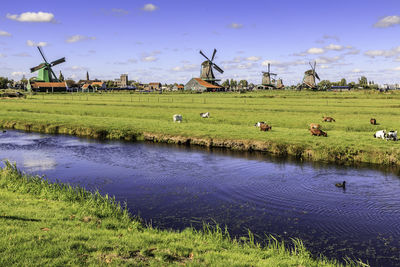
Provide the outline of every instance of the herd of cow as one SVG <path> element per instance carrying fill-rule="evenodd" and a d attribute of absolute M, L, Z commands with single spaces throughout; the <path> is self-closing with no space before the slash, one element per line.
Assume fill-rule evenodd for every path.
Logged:
<path fill-rule="evenodd" d="M 396 141 L 398 140 L 397 135 L 397 131 L 391 131 L 387 132 L 386 130 L 381 130 L 376 132 L 373 136 L 376 138 L 381 138 L 385 140 L 391 140 Z M 322 136 L 327 137 L 327 133 L 321 130 L 321 125 L 317 123 L 311 123 L 309 129 L 312 136 Z M 264 122 L 257 122 L 254 126 L 259 128 L 261 132 L 262 131 L 268 131 L 272 130 L 272 126 L 271 126 Z M 182 115 L 178 114 L 174 114 L 176 115 L 173 115 L 173 121 L 178 123 L 182 122 Z M 334 118 L 325 116 L 323 118 L 322 116 L 323 122 L 336 122 Z M 211 113 L 207 112 L 205 113 L 200 113 L 201 118 L 209 118 Z M 377 123 L 375 118 L 371 118 L 370 120 L 370 124 L 377 125 Z"/>

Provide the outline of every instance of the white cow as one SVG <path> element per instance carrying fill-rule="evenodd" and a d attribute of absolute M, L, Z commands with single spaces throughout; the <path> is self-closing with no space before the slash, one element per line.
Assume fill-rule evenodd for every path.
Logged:
<path fill-rule="evenodd" d="M 210 117 L 210 113 L 208 112 L 204 113 L 200 113 L 200 116 L 203 118 L 209 118 Z"/>
<path fill-rule="evenodd" d="M 386 139 L 389 140 L 397 141 L 398 140 L 397 135 L 397 131 L 389 131 L 387 134 Z"/>
<path fill-rule="evenodd" d="M 386 137 L 386 130 L 379 130 L 381 131 L 377 131 L 374 135 L 375 138 L 380 138 L 385 139 Z"/>
<path fill-rule="evenodd" d="M 265 122 L 256 122 L 258 123 L 254 124 L 255 127 L 259 127 L 263 124 L 265 124 Z"/>
<path fill-rule="evenodd" d="M 182 115 L 178 114 L 174 114 L 173 117 L 173 121 L 176 122 L 181 123 L 182 121 Z"/>

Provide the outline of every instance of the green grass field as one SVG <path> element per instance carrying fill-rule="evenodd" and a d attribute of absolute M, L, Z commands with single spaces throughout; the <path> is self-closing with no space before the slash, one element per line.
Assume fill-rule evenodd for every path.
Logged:
<path fill-rule="evenodd" d="M 251 149 L 267 151 L 282 155 L 292 155 L 305 159 L 332 161 L 351 163 L 360 162 L 400 165 L 400 143 L 374 139 L 373 134 L 378 130 L 400 130 L 400 94 L 396 92 L 382 93 L 375 91 L 343 92 L 304 92 L 282 91 L 264 91 L 244 94 L 232 93 L 179 94 L 113 94 L 109 93 L 97 94 L 46 94 L 30 96 L 26 99 L 0 99 L 0 126 L 46 132 L 96 136 L 118 139 L 130 139 L 143 138 L 143 133 L 156 136 L 156 140 L 174 142 L 164 136 L 178 136 L 191 139 L 187 142 L 195 143 L 195 139 L 211 140 L 211 146 L 221 146 L 236 149 Z M 319 123 L 328 134 L 328 138 L 311 136 L 308 130 L 309 123 Z M 273 126 L 271 132 L 261 132 L 253 126 L 256 121 L 264 121 Z M 183 114 L 183 123 L 173 123 L 172 114 Z M 337 120 L 332 123 L 322 122 L 322 116 L 331 116 Z M 211 112 L 211 119 L 200 118 L 199 112 Z M 368 122 L 372 117 L 377 119 L 378 125 L 372 125 Z M 231 141 L 236 141 L 240 144 L 232 145 Z"/>
<path fill-rule="evenodd" d="M 266 266 L 342 266 L 336 262 L 322 258 L 316 259 L 310 256 L 300 240 L 292 240 L 293 248 L 289 250 L 281 243 L 272 238 L 265 246 L 255 243 L 252 234 L 239 240 L 231 239 L 227 233 L 218 228 L 212 229 L 205 227 L 203 231 L 188 229 L 181 232 L 158 230 L 141 224 L 137 219 L 133 219 L 110 197 L 88 192 L 82 189 L 60 184 L 51 184 L 41 178 L 24 175 L 13 165 L 6 163 L 6 167 L 0 170 L 0 266 L 101 266 L 105 265 L 118 266 Z M 358 264 L 349 261 L 348 266 L 354 266 Z M 360 266 L 368 266 L 359 262 Z"/>

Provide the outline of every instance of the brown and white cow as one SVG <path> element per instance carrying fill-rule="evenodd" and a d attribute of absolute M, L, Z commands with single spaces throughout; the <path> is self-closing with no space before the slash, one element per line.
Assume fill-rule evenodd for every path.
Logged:
<path fill-rule="evenodd" d="M 268 131 L 272 130 L 272 127 L 267 124 L 263 123 L 261 124 L 260 125 L 260 131 Z"/>
<path fill-rule="evenodd" d="M 322 136 L 327 137 L 327 133 L 322 131 L 323 130 L 312 128 L 310 130 L 311 135 L 314 136 Z"/>
<path fill-rule="evenodd" d="M 320 129 L 321 127 L 321 125 L 317 123 L 311 123 L 310 125 L 310 129 Z"/>
<path fill-rule="evenodd" d="M 326 122 L 335 122 L 335 119 L 331 117 L 325 117 L 327 116 L 323 117 L 323 121 Z"/>

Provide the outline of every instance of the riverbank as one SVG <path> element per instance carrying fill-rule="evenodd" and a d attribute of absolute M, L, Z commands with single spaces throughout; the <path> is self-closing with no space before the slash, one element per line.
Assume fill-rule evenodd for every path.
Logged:
<path fill-rule="evenodd" d="M 324 161 L 352 165 L 363 163 L 400 166 L 400 143 L 372 138 L 375 131 L 381 129 L 400 129 L 400 124 L 394 118 L 400 115 L 400 111 L 394 108 L 400 99 L 400 94 L 394 93 L 387 95 L 374 92 L 355 92 L 345 93 L 323 92 L 285 92 L 271 91 L 245 94 L 173 94 L 167 95 L 110 94 L 42 95 L 31 96 L 27 99 L 11 100 L 1 100 L 0 127 L 45 133 L 64 134 L 106 139 L 142 140 L 158 142 L 211 147 L 219 147 L 242 151 L 262 151 L 281 156 L 289 155 L 302 160 Z M 308 130 L 310 122 L 318 122 L 328 134 L 328 138 L 311 136 Z M 260 132 L 253 124 L 258 121 L 265 121 L 273 127 L 271 132 Z M 172 114 L 183 114 L 183 124 L 172 123 Z M 321 122 L 322 115 L 330 115 L 337 121 L 332 123 Z M 205 111 L 211 112 L 211 118 L 205 120 L 198 115 Z M 372 117 L 376 118 L 379 125 L 371 125 L 368 120 Z"/>
<path fill-rule="evenodd" d="M 187 229 L 181 232 L 160 230 L 142 224 L 138 218 L 133 218 L 111 197 L 89 192 L 84 189 L 61 184 L 52 184 L 40 177 L 33 177 L 22 173 L 13 165 L 8 163 L 0 172 L 0 229 L 2 233 L 0 237 L 0 265 L 8 266 L 15 265 L 100 265 L 111 264 L 116 266 L 125 265 L 156 265 L 225 266 L 229 265 L 244 266 L 342 266 L 336 262 L 321 258 L 313 259 L 299 240 L 293 240 L 293 250 L 285 249 L 283 244 L 271 238 L 269 242 L 261 245 L 254 242 L 252 235 L 239 240 L 231 239 L 226 231 L 217 228 L 213 229 L 206 227 L 201 231 Z"/>

